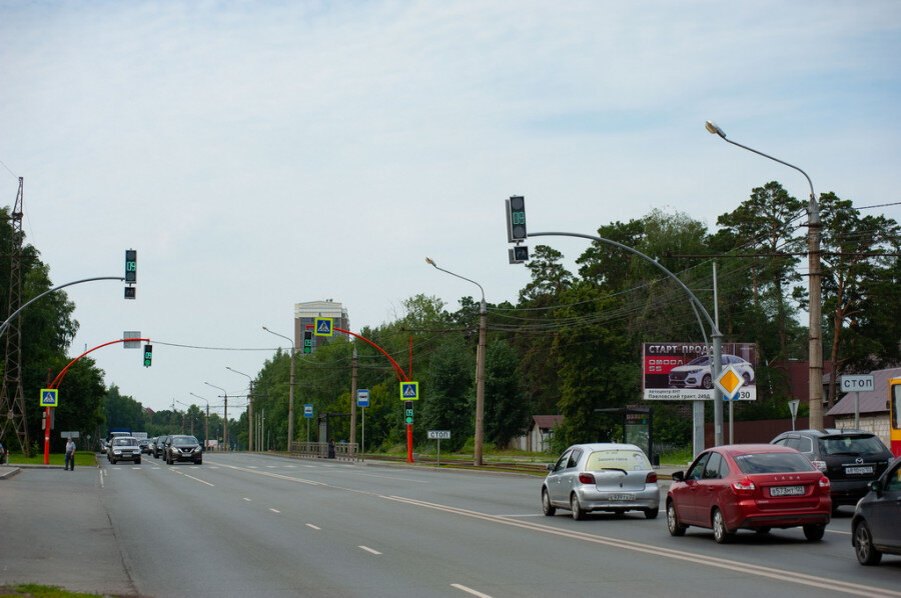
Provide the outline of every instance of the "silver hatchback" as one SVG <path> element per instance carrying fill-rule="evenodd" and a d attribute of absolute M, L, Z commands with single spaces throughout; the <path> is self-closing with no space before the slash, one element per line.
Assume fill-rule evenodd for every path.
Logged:
<path fill-rule="evenodd" d="M 556 463 L 547 465 L 549 472 L 542 485 L 541 498 L 543 514 L 553 516 L 558 508 L 570 510 L 574 519 L 579 520 L 584 519 L 587 513 L 598 511 L 621 513 L 631 510 L 642 511 L 649 520 L 658 517 L 660 496 L 657 475 L 644 452 L 637 446 L 630 444 L 606 443 L 574 445 L 565 450 Z"/>

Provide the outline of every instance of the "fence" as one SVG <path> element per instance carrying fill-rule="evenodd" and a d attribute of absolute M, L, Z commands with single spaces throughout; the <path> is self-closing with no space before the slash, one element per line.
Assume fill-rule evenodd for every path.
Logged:
<path fill-rule="evenodd" d="M 332 444 L 317 442 L 292 442 L 289 448 L 289 452 L 293 455 L 304 458 L 321 458 L 325 459 L 332 458 L 337 460 L 352 461 L 362 460 L 357 443 L 336 443 Z"/>

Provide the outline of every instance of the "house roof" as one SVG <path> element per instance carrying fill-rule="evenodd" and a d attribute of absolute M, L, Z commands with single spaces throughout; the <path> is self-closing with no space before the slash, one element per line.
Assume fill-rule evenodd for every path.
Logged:
<path fill-rule="evenodd" d="M 533 415 L 532 417 L 534 426 L 543 429 L 552 429 L 558 426 L 563 421 L 564 415 Z"/>
<path fill-rule="evenodd" d="M 860 391 L 860 414 L 888 412 L 887 402 L 888 396 L 887 388 L 889 378 L 901 378 L 901 367 L 873 371 L 871 373 L 874 377 L 874 391 Z M 856 391 L 847 394 L 825 414 L 833 416 L 855 414 Z"/>

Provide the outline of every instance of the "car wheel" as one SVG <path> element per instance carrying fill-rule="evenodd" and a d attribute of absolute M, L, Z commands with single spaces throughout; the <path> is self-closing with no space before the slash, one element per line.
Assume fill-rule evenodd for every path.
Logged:
<path fill-rule="evenodd" d="M 741 375 L 744 379 L 744 385 L 748 386 L 750 385 L 752 381 L 751 377 L 749 373 L 746 372 Z"/>
<path fill-rule="evenodd" d="M 729 542 L 733 536 L 733 532 L 729 531 L 725 523 L 725 519 L 720 509 L 714 509 L 712 517 L 712 526 L 714 535 L 714 539 L 717 543 L 722 544 Z"/>
<path fill-rule="evenodd" d="M 854 530 L 852 540 L 857 558 L 860 563 L 868 566 L 877 565 L 881 561 L 882 553 L 873 546 L 872 536 L 867 524 L 865 521 L 860 521 Z"/>
<path fill-rule="evenodd" d="M 585 512 L 583 511 L 577 496 L 576 493 L 572 494 L 570 503 L 572 516 L 574 520 L 585 520 Z"/>
<path fill-rule="evenodd" d="M 804 525 L 803 530 L 805 537 L 810 541 L 818 541 L 822 539 L 824 535 L 825 531 L 825 524 L 818 525 Z"/>
<path fill-rule="evenodd" d="M 551 504 L 548 493 L 547 489 L 542 489 L 541 499 L 542 507 L 542 511 L 545 516 L 554 516 L 556 512 L 556 508 Z"/>
<path fill-rule="evenodd" d="M 685 533 L 688 526 L 681 524 L 678 519 L 674 504 L 671 500 L 667 505 L 666 510 L 667 526 L 669 533 L 673 536 L 683 536 Z"/>
<path fill-rule="evenodd" d="M 202 464 L 202 459 L 199 459 L 194 462 L 195 464 L 200 465 Z"/>
<path fill-rule="evenodd" d="M 643 511 L 645 515 L 646 519 L 655 519 L 658 517 L 659 513 L 659 509 L 649 508 L 648 509 L 644 509 Z"/>
<path fill-rule="evenodd" d="M 134 462 L 135 464 L 139 464 L 141 463 L 141 459 L 139 458 L 135 459 Z"/>
<path fill-rule="evenodd" d="M 111 464 L 114 465 L 117 463 L 117 460 L 113 458 L 111 458 L 110 461 Z"/>
<path fill-rule="evenodd" d="M 712 380 L 711 375 L 707 374 L 703 376 L 702 380 L 701 385 L 703 389 L 711 389 L 712 387 Z"/>

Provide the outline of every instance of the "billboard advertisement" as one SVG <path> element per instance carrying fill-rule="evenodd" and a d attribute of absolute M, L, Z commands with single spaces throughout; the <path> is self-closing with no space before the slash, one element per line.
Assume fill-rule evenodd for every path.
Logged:
<path fill-rule="evenodd" d="M 712 371 L 711 346 L 700 343 L 671 343 L 644 343 L 642 347 L 642 379 L 643 399 L 648 400 L 678 401 L 699 400 L 712 400 L 714 395 L 714 383 Z M 729 368 L 743 379 L 743 383 L 734 400 L 756 400 L 757 395 L 755 370 L 757 355 L 756 343 L 723 343 L 721 354 L 721 371 Z"/>

